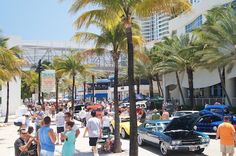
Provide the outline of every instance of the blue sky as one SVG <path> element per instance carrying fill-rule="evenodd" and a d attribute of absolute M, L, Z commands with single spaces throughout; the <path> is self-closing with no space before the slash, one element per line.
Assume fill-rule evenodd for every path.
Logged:
<path fill-rule="evenodd" d="M 62 3 L 58 0 L 0 0 L 0 29 L 3 35 L 18 36 L 25 40 L 71 40 L 72 37 L 76 30 L 73 24 L 74 21 L 78 15 L 71 15 L 68 11 L 72 3 L 72 0 L 64 0 Z M 96 28 L 90 28 L 94 30 Z"/>

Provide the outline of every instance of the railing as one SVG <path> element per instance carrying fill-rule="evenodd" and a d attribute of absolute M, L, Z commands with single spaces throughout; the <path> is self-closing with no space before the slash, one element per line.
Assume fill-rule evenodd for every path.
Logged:
<path fill-rule="evenodd" d="M 204 106 L 206 104 L 213 104 L 217 102 L 224 104 L 225 104 L 225 98 L 194 98 L 194 103 L 197 105 Z M 185 103 L 188 104 L 190 103 L 190 98 L 185 98 Z M 235 103 L 236 102 L 236 98 L 234 98 Z"/>

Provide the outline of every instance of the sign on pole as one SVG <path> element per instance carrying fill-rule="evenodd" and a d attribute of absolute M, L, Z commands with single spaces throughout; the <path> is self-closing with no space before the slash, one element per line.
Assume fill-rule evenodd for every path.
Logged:
<path fill-rule="evenodd" d="M 56 88 L 55 83 L 56 83 L 55 78 L 55 70 L 45 70 L 41 72 L 41 84 L 42 92 L 46 93 L 55 92 L 55 86 Z"/>

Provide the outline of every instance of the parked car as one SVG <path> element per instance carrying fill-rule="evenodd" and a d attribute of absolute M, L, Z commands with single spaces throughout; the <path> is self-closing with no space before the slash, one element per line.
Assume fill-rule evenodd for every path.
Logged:
<path fill-rule="evenodd" d="M 160 152 L 164 155 L 168 155 L 168 153 L 172 150 L 180 150 L 193 151 L 199 154 L 203 152 L 204 150 L 208 145 L 210 140 L 209 136 L 203 133 L 194 130 L 194 127 L 196 123 L 199 119 L 199 115 L 193 114 L 195 115 L 186 115 L 181 117 L 177 117 L 170 121 L 171 120 L 160 120 L 146 121 L 141 125 L 139 126 L 138 131 L 138 143 L 140 146 L 146 143 L 149 144 L 155 145 L 160 145 Z"/>
<path fill-rule="evenodd" d="M 185 110 L 183 111 L 178 111 L 174 112 L 172 116 L 170 117 L 170 121 L 171 120 L 176 117 L 180 117 L 186 115 L 195 114 L 199 114 L 199 111 Z"/>
<path fill-rule="evenodd" d="M 223 124 L 223 117 L 225 116 L 229 116 L 231 122 L 234 126 L 236 129 L 236 116 L 233 116 L 235 115 L 229 113 L 229 107 L 225 105 L 208 105 L 206 108 L 199 112 L 200 115 L 202 116 L 197 125 L 197 130 L 199 131 L 208 133 L 210 135 L 215 135 L 218 127 L 222 122 Z"/>
<path fill-rule="evenodd" d="M 120 132 L 121 138 L 122 138 L 124 139 L 129 137 L 130 135 L 130 117 L 128 116 L 126 117 L 121 117 L 120 120 Z M 114 131 L 115 124 L 114 120 L 111 122 L 111 126 L 114 133 Z M 138 120 L 137 125 L 139 126 L 141 124 Z"/>
<path fill-rule="evenodd" d="M 145 101 L 137 101 L 136 104 L 137 109 L 138 107 L 141 108 L 145 108 L 146 110 L 147 106 L 147 101 L 143 100 Z M 126 102 L 122 103 L 118 106 L 121 108 L 125 108 L 128 107 L 129 108 L 130 107 L 130 103 Z"/>

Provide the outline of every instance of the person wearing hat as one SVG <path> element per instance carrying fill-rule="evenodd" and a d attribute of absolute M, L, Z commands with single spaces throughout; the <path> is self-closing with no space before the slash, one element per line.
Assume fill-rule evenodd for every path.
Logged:
<path fill-rule="evenodd" d="M 21 156 L 28 155 L 28 149 L 31 145 L 34 140 L 34 138 L 32 137 L 28 139 L 27 143 L 25 143 L 27 139 L 28 135 L 28 133 L 26 129 L 20 129 L 19 132 L 20 137 L 14 142 L 15 156 Z"/>

